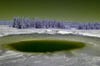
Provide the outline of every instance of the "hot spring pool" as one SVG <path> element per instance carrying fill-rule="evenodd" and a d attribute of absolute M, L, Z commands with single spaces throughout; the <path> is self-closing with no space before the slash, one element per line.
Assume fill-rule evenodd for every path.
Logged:
<path fill-rule="evenodd" d="M 7 48 L 18 51 L 23 52 L 36 52 L 34 53 L 39 52 L 44 52 L 42 53 L 46 52 L 50 52 L 61 51 L 68 51 L 69 50 L 83 48 L 85 45 L 85 43 L 72 41 L 62 40 L 31 40 L 29 41 L 22 41 L 18 42 L 5 45 L 6 47 Z"/>
<path fill-rule="evenodd" d="M 100 42 L 100 38 L 85 36 L 69 35 L 71 34 L 67 35 L 68 34 L 64 35 L 56 34 L 52 35 L 48 34 L 22 34 L 20 35 L 13 35 L 5 36 L 0 38 L 0 66 L 34 66 L 32 65 L 37 66 L 99 66 L 100 58 Z"/>

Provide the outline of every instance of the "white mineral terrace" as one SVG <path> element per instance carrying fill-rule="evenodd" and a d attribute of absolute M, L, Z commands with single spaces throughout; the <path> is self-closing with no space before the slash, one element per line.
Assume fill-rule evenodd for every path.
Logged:
<path fill-rule="evenodd" d="M 72 29 L 68 30 L 62 29 L 33 29 L 35 28 L 27 29 L 19 29 L 10 27 L 7 25 L 0 25 L 0 34 L 1 38 L 3 36 L 14 34 L 26 34 L 37 33 L 41 33 L 54 34 L 73 34 L 78 35 L 87 36 L 100 37 L 100 30 L 80 30 Z"/>
<path fill-rule="evenodd" d="M 89 36 L 100 37 L 100 30 L 79 30 L 73 29 L 69 30 L 61 29 L 18 29 L 10 27 L 7 25 L 0 25 L 0 39 L 2 44 L 2 40 L 2 39 L 4 35 L 5 36 L 13 34 L 24 34 L 39 33 L 57 34 L 69 34 L 82 35 L 84 36 L 77 36 L 75 37 L 71 36 L 73 37 L 67 36 L 66 40 L 67 39 L 76 40 L 84 42 L 86 42 L 89 46 L 86 47 L 82 49 L 77 50 L 70 52 L 61 52 L 55 53 L 51 55 L 52 54 L 33 54 L 35 55 L 30 54 L 26 54 L 22 53 L 9 50 L 5 50 L 1 49 L 0 52 L 0 66 L 100 66 L 100 42 L 100 38 L 84 37 L 85 36 Z M 7 39 L 5 40 L 3 40 L 3 41 L 7 42 L 9 40 Z M 13 41 L 12 38 L 11 41 Z"/>

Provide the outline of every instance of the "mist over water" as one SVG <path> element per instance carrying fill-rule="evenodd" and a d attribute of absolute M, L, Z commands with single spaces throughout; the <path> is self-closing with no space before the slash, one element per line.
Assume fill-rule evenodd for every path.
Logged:
<path fill-rule="evenodd" d="M 15 32 L 14 33 L 19 31 L 16 30 L 8 29 L 8 27 L 1 26 L 0 27 L 0 34 L 1 32 L 0 39 L 0 66 L 100 66 L 100 38 L 94 37 L 77 35 L 69 34 L 50 34 L 46 33 L 40 34 L 35 33 L 33 34 L 27 34 L 13 35 L 10 35 L 2 36 L 8 33 L 10 33 L 12 34 L 14 30 Z M 34 17 L 42 19 L 57 20 L 63 22 L 79 22 L 100 22 L 100 1 L 98 0 L 0 0 L 0 24 L 7 25 L 8 25 L 10 20 L 11 20 L 11 24 L 10 22 L 11 25 L 13 21 L 12 18 L 16 16 L 21 17 L 25 17 L 34 18 Z M 43 49 L 43 51 L 46 50 L 44 51 L 50 50 L 51 52 L 51 48 L 55 49 L 55 46 L 57 50 L 61 47 L 65 47 L 65 41 L 81 42 L 85 44 L 86 45 L 82 48 L 75 49 L 76 50 L 63 51 L 47 53 L 28 53 L 17 51 L 13 48 L 16 48 L 16 49 L 18 48 L 26 51 L 27 43 L 26 45 L 27 41 L 31 41 L 29 40 L 50 40 L 51 43 L 51 40 L 59 40 L 57 41 L 63 40 L 64 42 L 63 46 L 61 45 L 62 43 L 58 45 L 52 46 L 51 47 L 50 43 L 48 48 L 46 45 L 48 42 L 40 42 L 43 43 L 47 43 L 44 45 L 42 44 L 41 48 L 46 48 L 43 46 L 46 46 L 47 49 Z M 13 46 L 11 47 L 14 47 L 12 48 L 8 48 L 4 47 L 9 45 L 8 44 Z M 92 31 L 88 33 L 92 34 L 92 35 L 96 34 Z M 34 45 L 29 42 L 30 45 L 27 46 L 31 47 Z M 22 42 L 25 41 L 25 43 L 23 44 L 20 44 L 20 42 Z M 7 33 L 3 33 L 2 31 L 7 32 Z M 24 49 L 22 46 L 24 46 L 24 44 L 26 44 L 25 45 Z M 55 41 L 53 41 L 53 44 L 55 44 Z M 20 48 L 18 45 L 22 45 Z M 75 48 L 76 44 L 73 45 L 75 45 L 74 48 Z M 76 45 L 79 47 L 81 46 Z M 2 27 L 4 28 L 2 29 L 1 27 Z M 16 45 L 16 42 L 18 44 Z M 40 45 L 40 44 L 41 43 L 37 44 Z M 35 46 L 37 45 L 35 44 L 34 44 Z M 66 44 L 67 46 L 69 45 L 67 44 Z M 71 47 L 73 47 L 72 44 Z M 5 21 L 7 20 L 8 22 Z M 31 49 L 30 47 L 29 50 Z M 35 48 L 36 50 L 36 47 Z M 68 47 L 67 48 L 68 50 Z M 39 49 L 38 50 L 39 52 Z"/>
<path fill-rule="evenodd" d="M 48 19 L 60 20 L 64 21 L 62 20 L 77 22 L 100 22 L 100 18 L 99 20 L 100 15 L 99 13 L 100 11 L 100 7 L 99 9 L 100 3 L 99 5 L 100 1 L 98 0 L 90 0 L 92 1 L 88 0 L 58 0 L 60 1 L 56 0 L 41 0 L 43 1 L 39 0 L 24 0 L 26 1 L 20 0 L 16 0 L 12 1 L 14 0 L 7 1 L 9 0 L 5 1 L 7 0 L 1 0 L 0 3 L 0 20 L 6 20 L 11 19 L 16 16 L 25 17 L 32 17 L 30 18 L 37 17 L 43 19 L 49 18 Z"/>

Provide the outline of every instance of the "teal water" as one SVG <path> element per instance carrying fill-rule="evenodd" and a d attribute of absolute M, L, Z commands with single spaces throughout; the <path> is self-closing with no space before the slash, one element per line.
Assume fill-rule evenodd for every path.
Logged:
<path fill-rule="evenodd" d="M 13 35 L 5 36 L 0 38 L 0 49 L 3 50 L 10 51 L 8 50 L 15 51 L 16 53 L 16 49 L 12 48 L 10 47 L 12 46 L 8 46 L 11 48 L 7 48 L 3 47 L 9 45 L 7 44 L 11 44 L 15 43 L 14 44 L 22 42 L 20 41 L 24 41 L 39 40 L 51 40 L 49 41 L 56 40 L 58 41 L 63 40 L 65 42 L 66 41 L 70 41 L 81 42 L 85 44 L 86 45 L 82 48 L 77 47 L 79 48 L 74 48 L 77 50 L 71 50 L 71 49 L 66 52 L 72 51 L 70 52 L 84 53 L 92 55 L 100 55 L 99 51 L 100 53 L 99 49 L 100 51 L 99 47 L 100 49 L 100 38 L 90 37 L 82 36 L 68 35 L 61 35 L 57 34 L 53 35 L 45 34 L 22 34 L 20 35 Z M 60 49 L 62 50 L 57 50 L 62 52 L 63 50 L 66 51 L 65 49 Z M 53 51 L 51 52 L 55 52 L 57 51 Z M 33 52 L 31 53 L 35 53 L 37 52 Z M 59 45 L 61 46 L 60 43 Z M 21 52 L 23 51 L 18 51 Z"/>
<path fill-rule="evenodd" d="M 7 48 L 22 52 L 49 52 L 62 51 L 67 50 L 65 51 L 74 49 L 83 48 L 85 45 L 85 43 L 72 41 L 60 40 L 31 40 L 29 41 L 22 41 L 9 44 L 6 45 Z"/>

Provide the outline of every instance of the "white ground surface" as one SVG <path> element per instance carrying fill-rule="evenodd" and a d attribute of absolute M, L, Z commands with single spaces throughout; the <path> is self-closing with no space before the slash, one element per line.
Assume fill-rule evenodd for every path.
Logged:
<path fill-rule="evenodd" d="M 72 29 L 72 30 L 58 29 L 18 29 L 10 27 L 7 25 L 0 25 L 0 36 L 4 36 L 12 34 L 23 34 L 36 33 L 42 33 L 55 34 L 57 33 L 62 34 L 73 34 L 80 35 L 89 36 L 100 37 L 100 30 L 78 30 Z"/>
<path fill-rule="evenodd" d="M 71 56 L 72 54 L 70 53 L 66 53 L 66 54 L 63 52 L 56 53 L 51 55 L 47 54 L 49 55 L 41 54 L 33 54 L 35 55 L 27 54 L 20 53 L 18 52 L 19 53 L 12 51 L 10 51 L 0 50 L 0 66 L 100 66 L 100 55 L 95 55 L 96 52 L 96 54 L 100 52 L 98 50 L 90 49 L 90 50 L 86 48 L 86 49 L 83 50 L 83 51 L 75 53 L 75 55 Z M 12 34 L 23 34 L 23 33 L 27 34 L 32 33 L 46 33 L 53 34 L 57 33 L 64 34 L 78 34 L 86 36 L 91 36 L 100 37 L 100 30 L 87 30 L 89 31 L 85 30 L 68 30 L 52 29 L 53 30 L 49 29 L 18 29 L 9 27 L 5 25 L 1 25 L 0 28 L 0 37 L 2 38 L 4 36 Z M 91 41 L 86 39 L 85 40 L 85 41 L 89 42 Z M 94 45 L 95 42 L 100 43 L 96 41 L 90 43 L 93 43 Z M 99 45 L 95 45 L 98 47 L 99 47 Z M 92 51 L 94 52 L 89 52 Z M 93 40 L 92 38 L 91 40 Z"/>

